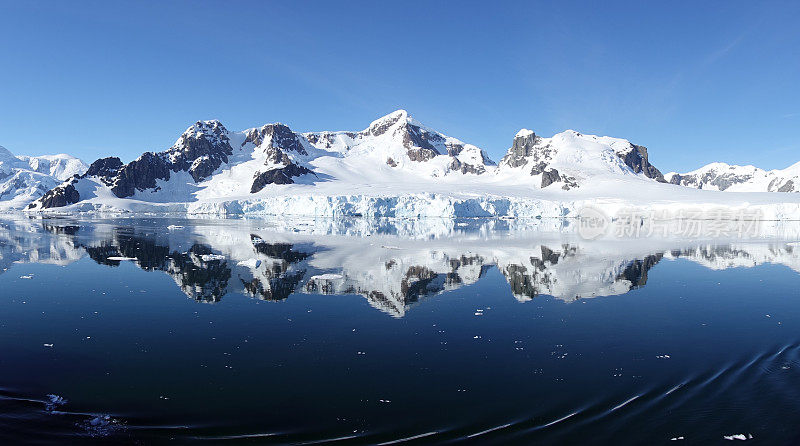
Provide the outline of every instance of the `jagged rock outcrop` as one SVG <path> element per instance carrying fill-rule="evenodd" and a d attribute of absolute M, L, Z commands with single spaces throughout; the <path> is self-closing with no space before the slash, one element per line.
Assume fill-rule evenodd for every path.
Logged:
<path fill-rule="evenodd" d="M 68 184 L 52 189 L 46 193 L 40 199 L 43 206 L 47 208 L 62 207 L 71 204 L 77 203 L 80 199 L 80 195 L 73 185 L 69 183 Z"/>
<path fill-rule="evenodd" d="M 170 162 L 170 170 L 175 171 L 187 171 L 196 182 L 204 180 L 223 164 L 228 162 L 228 157 L 233 153 L 228 132 L 219 121 L 213 120 L 209 121 L 199 121 L 185 131 L 174 145 L 164 153 Z"/>
<path fill-rule="evenodd" d="M 294 183 L 293 177 L 296 177 L 307 174 L 314 174 L 311 170 L 305 167 L 297 165 L 293 163 L 290 163 L 283 167 L 271 169 L 264 172 L 258 173 L 256 175 L 250 190 L 251 193 L 255 193 L 261 191 L 267 184 L 290 184 Z"/>
<path fill-rule="evenodd" d="M 166 158 L 163 154 L 158 154 L 150 152 L 146 152 L 137 159 L 127 164 L 118 171 L 117 175 L 110 180 L 113 184 L 111 190 L 117 197 L 124 198 L 133 196 L 137 190 L 142 191 L 146 189 L 155 189 L 157 186 L 157 180 L 169 181 L 173 166 Z"/>
<path fill-rule="evenodd" d="M 661 172 L 654 166 L 650 164 L 647 149 L 646 147 L 629 143 L 631 147 L 627 150 L 617 151 L 617 154 L 634 173 L 642 173 L 649 178 L 651 178 L 659 182 L 667 182 Z"/>
<path fill-rule="evenodd" d="M 512 146 L 501 160 L 500 164 L 515 168 L 530 163 L 536 168 L 539 167 L 536 172 L 531 172 L 532 176 L 541 173 L 543 168 L 541 165 L 544 159 L 550 159 L 548 147 L 543 147 L 537 150 L 536 143 L 541 140 L 533 131 L 523 129 L 513 138 Z"/>
<path fill-rule="evenodd" d="M 117 175 L 119 171 L 124 165 L 119 157 L 108 157 L 99 159 L 92 163 L 84 175 L 87 176 L 93 176 L 105 178 L 111 178 Z"/>
<path fill-rule="evenodd" d="M 541 188 L 545 188 L 551 184 L 560 180 L 560 175 L 557 169 L 550 169 L 542 172 L 541 184 Z"/>

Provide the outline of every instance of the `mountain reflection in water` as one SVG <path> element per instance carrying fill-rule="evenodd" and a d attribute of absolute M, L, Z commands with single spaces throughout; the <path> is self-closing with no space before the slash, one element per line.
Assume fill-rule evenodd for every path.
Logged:
<path fill-rule="evenodd" d="M 800 409 L 800 258 L 798 224 L 770 222 L 757 240 L 685 240 L 678 239 L 582 240 L 570 220 L 347 220 L 107 218 L 1 216 L 0 222 L 0 443 L 136 444 L 253 442 L 283 444 L 338 442 L 374 445 L 412 440 L 428 443 L 653 444 L 680 437 L 697 444 L 722 442 L 725 436 L 749 436 L 766 443 L 796 444 Z"/>
<path fill-rule="evenodd" d="M 122 219 L 93 221 L 90 225 L 69 219 L 8 218 L 0 221 L 0 274 L 13 262 L 67 265 L 85 257 L 112 268 L 129 261 L 145 271 L 160 271 L 169 275 L 185 295 L 199 302 L 213 303 L 234 292 L 264 300 L 281 301 L 296 293 L 363 296 L 373 307 L 399 318 L 419 300 L 477 282 L 492 268 L 497 268 L 507 280 L 510 294 L 521 303 L 545 294 L 567 302 L 590 297 L 619 295 L 647 284 L 649 270 L 664 260 L 683 258 L 713 269 L 754 266 L 765 263 L 783 264 L 800 273 L 800 255 L 792 238 L 794 231 L 781 227 L 772 239 L 734 241 L 640 240 L 593 242 L 578 239 L 568 222 L 537 222 L 532 226 L 501 220 L 476 220 L 441 222 L 428 227 L 419 222 L 360 221 L 284 222 L 278 224 L 257 220 L 208 220 Z"/>

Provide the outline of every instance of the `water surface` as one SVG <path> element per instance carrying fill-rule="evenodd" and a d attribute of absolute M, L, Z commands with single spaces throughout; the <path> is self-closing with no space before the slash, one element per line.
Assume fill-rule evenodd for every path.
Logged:
<path fill-rule="evenodd" d="M 800 247 L 787 237 L 743 241 L 651 240 L 588 242 L 574 236 L 567 222 L 537 222 L 528 227 L 514 222 L 473 220 L 418 222 L 303 222 L 258 220 L 98 219 L 6 217 L 0 225 L 0 441 L 155 443 L 307 443 L 329 441 L 360 443 L 408 442 L 563 443 L 660 443 L 682 438 L 692 443 L 725 442 L 725 436 L 740 435 L 769 443 L 797 443 L 800 433 Z"/>

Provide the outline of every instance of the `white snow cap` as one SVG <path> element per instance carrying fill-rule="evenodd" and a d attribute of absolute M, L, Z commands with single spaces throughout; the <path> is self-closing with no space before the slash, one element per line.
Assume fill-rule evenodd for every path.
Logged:
<path fill-rule="evenodd" d="M 385 123 L 387 121 L 399 121 L 404 119 L 408 119 L 408 111 L 401 109 L 399 109 L 384 116 L 377 119 L 370 124 L 369 128 Z"/>
<path fill-rule="evenodd" d="M 522 128 L 515 136 L 516 137 L 526 137 L 531 135 L 534 134 L 534 131 L 527 129 Z"/>

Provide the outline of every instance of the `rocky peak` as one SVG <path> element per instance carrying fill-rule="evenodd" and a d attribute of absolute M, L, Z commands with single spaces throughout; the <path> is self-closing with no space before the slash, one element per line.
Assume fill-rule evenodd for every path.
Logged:
<path fill-rule="evenodd" d="M 372 122 L 365 132 L 373 136 L 379 136 L 384 134 L 392 127 L 398 123 L 408 123 L 409 117 L 407 111 L 402 109 L 395 111 Z"/>
<path fill-rule="evenodd" d="M 364 133 L 368 136 L 377 137 L 383 137 L 387 135 L 394 140 L 399 141 L 406 150 L 409 158 L 413 161 L 425 162 L 440 154 L 435 146 L 444 144 L 446 139 L 439 133 L 429 130 L 409 116 L 405 110 L 398 110 L 373 122 Z"/>
<path fill-rule="evenodd" d="M 203 180 L 209 176 L 222 164 L 228 162 L 228 158 L 233 152 L 227 130 L 219 121 L 215 120 L 208 121 L 198 121 L 186 130 L 171 148 L 165 151 L 173 171 L 188 171 L 193 179 L 198 182 Z"/>
<path fill-rule="evenodd" d="M 279 123 L 265 125 L 259 128 L 255 128 L 248 131 L 246 138 L 241 146 L 251 143 L 265 151 L 272 149 L 280 149 L 284 151 L 297 153 L 303 155 L 308 155 L 299 136 L 287 126 Z"/>
<path fill-rule="evenodd" d="M 122 161 L 117 157 L 109 157 L 103 158 L 97 160 L 91 164 L 85 174 L 85 176 L 93 176 L 105 178 L 110 178 L 117 175 L 119 171 L 123 166 Z"/>
<path fill-rule="evenodd" d="M 642 173 L 646 176 L 660 182 L 667 182 L 662 174 L 656 167 L 649 163 L 647 148 L 645 147 L 629 143 L 629 147 L 624 150 L 617 150 L 616 153 L 625 163 L 629 167 L 636 173 Z"/>
<path fill-rule="evenodd" d="M 542 173 L 544 166 L 551 157 L 553 152 L 548 145 L 541 146 L 541 138 L 536 135 L 533 131 L 526 129 L 521 129 L 515 136 L 512 143 L 512 146 L 507 153 L 501 160 L 500 164 L 514 168 L 522 166 L 529 162 L 533 162 L 533 168 L 536 172 L 531 172 L 532 175 Z"/>

